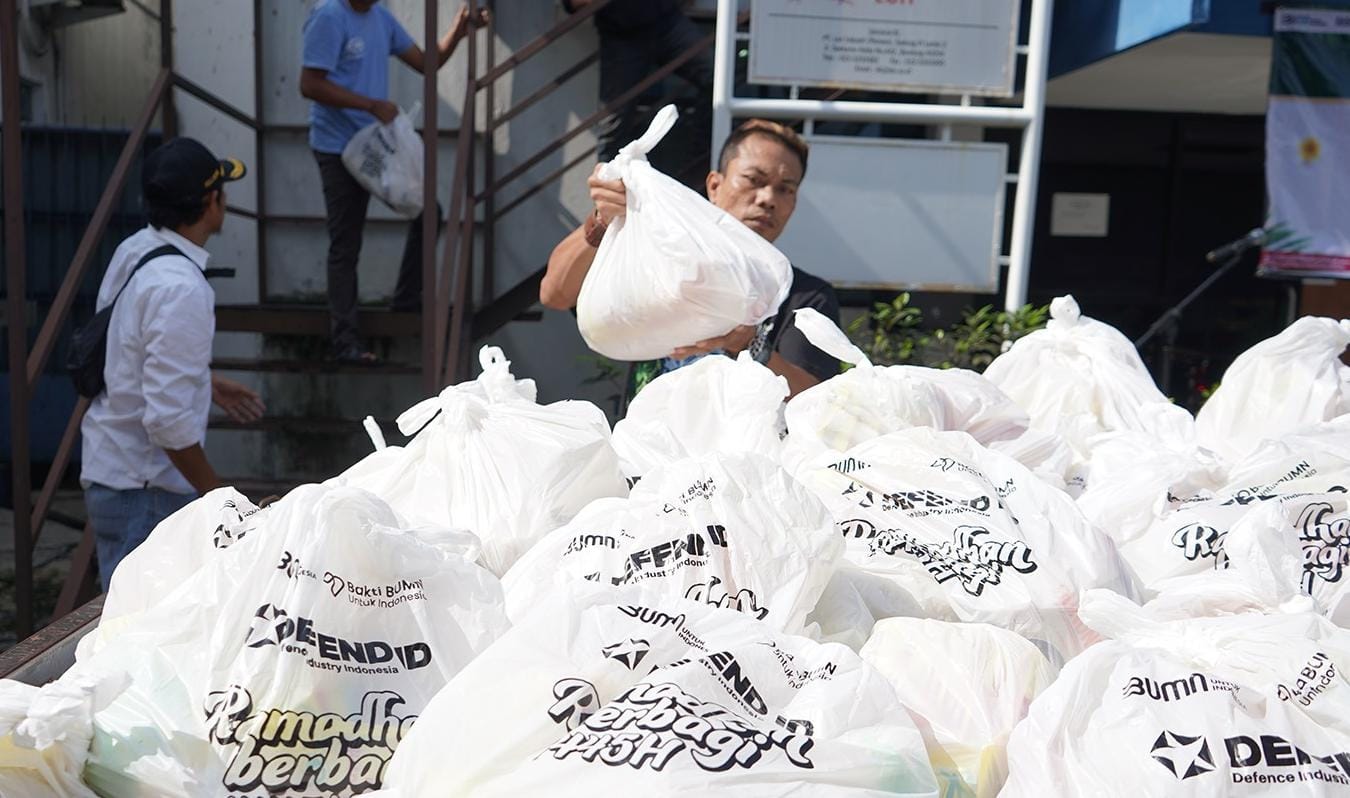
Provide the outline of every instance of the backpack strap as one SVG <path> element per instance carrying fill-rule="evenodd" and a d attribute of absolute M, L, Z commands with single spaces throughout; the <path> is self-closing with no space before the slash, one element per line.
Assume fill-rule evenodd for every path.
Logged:
<path fill-rule="evenodd" d="M 139 260 L 109 306 L 113 307 L 126 289 L 137 272 L 151 261 L 160 257 L 177 254 L 181 256 L 184 254 L 175 246 L 166 244 L 147 253 Z"/>

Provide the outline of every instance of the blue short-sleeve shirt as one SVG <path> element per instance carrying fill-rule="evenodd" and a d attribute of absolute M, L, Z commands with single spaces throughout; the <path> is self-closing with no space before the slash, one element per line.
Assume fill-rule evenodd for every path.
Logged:
<path fill-rule="evenodd" d="M 330 81 L 353 92 L 377 99 L 387 99 L 389 56 L 406 52 L 415 42 L 388 9 L 378 3 L 365 13 L 354 11 L 346 0 L 323 0 L 311 13 L 303 28 L 303 67 L 325 70 Z M 366 111 L 331 107 L 315 102 L 310 111 L 310 144 L 315 151 L 339 154 L 358 130 L 376 121 L 375 117 Z"/>

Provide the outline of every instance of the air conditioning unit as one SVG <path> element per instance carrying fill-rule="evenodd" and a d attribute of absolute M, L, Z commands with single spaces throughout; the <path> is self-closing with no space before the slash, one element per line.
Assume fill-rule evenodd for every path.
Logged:
<path fill-rule="evenodd" d="M 125 12 L 124 0 L 27 0 L 26 6 L 36 20 L 48 28 L 62 27 L 114 14 Z M 26 4 L 21 3 L 21 8 Z"/>

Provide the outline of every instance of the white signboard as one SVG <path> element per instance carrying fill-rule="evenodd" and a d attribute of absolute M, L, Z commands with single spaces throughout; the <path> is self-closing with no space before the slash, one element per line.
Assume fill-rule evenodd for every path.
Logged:
<path fill-rule="evenodd" d="M 1109 202 L 1110 198 L 1108 194 L 1093 194 L 1056 192 L 1052 197 L 1051 220 L 1051 235 L 1058 237 L 1107 237 L 1109 230 Z"/>
<path fill-rule="evenodd" d="M 754 0 L 752 7 L 749 76 L 751 83 L 821 86 L 921 93 L 964 93 L 1004 97 L 1013 95 L 1018 0 L 768 0 Z"/>
<path fill-rule="evenodd" d="M 799 192 L 795 213 L 775 245 L 797 266 L 841 287 L 990 293 L 997 292 L 1007 163 L 1007 145 L 999 144 L 811 136 L 810 168 Z"/>

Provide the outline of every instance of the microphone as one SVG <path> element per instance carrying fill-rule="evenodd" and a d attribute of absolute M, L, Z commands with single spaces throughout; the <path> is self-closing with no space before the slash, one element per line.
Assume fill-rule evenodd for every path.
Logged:
<path fill-rule="evenodd" d="M 1258 227 L 1253 229 L 1240 238 L 1216 248 L 1205 255 L 1205 259 L 1211 263 L 1218 263 L 1240 255 L 1253 248 L 1259 247 L 1265 244 L 1267 239 L 1267 232 L 1262 228 Z"/>

